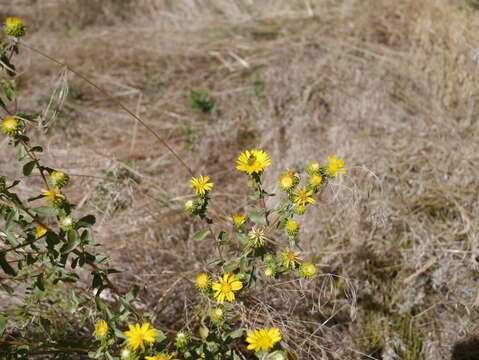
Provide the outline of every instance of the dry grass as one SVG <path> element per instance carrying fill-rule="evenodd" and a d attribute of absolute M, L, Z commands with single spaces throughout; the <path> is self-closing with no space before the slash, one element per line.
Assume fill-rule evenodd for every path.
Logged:
<path fill-rule="evenodd" d="M 271 184 L 282 171 L 337 153 L 350 163 L 350 173 L 336 182 L 311 217 L 302 223 L 304 245 L 307 257 L 320 263 L 325 275 L 310 283 L 267 284 L 268 298 L 259 290 L 245 300 L 249 310 L 238 308 L 246 325 L 261 322 L 280 326 L 286 333 L 291 352 L 301 359 L 450 359 L 453 343 L 478 333 L 478 277 L 479 111 L 479 18 L 474 1 L 306 0 L 249 0 L 95 1 L 51 0 L 38 2 L 24 0 L 0 6 L 0 15 L 23 16 L 31 26 L 27 42 L 84 72 L 138 113 L 176 148 L 198 174 L 209 174 L 216 182 L 215 205 L 227 214 L 249 206 L 238 193 L 245 181 L 234 172 L 232 162 L 241 150 L 253 145 L 266 149 L 275 161 L 267 176 Z M 51 125 L 51 133 L 39 135 L 47 150 L 46 163 L 78 175 L 68 193 L 87 209 L 95 208 L 100 218 L 96 236 L 124 272 L 118 280 L 125 286 L 137 281 L 145 287 L 143 302 L 158 311 L 163 325 L 178 328 L 196 302 L 190 280 L 193 274 L 204 268 L 212 246 L 192 241 L 192 234 L 200 228 L 182 210 L 188 175 L 165 149 L 108 100 L 71 74 L 67 74 L 70 93 Z M 24 52 L 21 81 L 22 105 L 26 110 L 45 108 L 63 70 L 34 53 Z M 220 103 L 216 114 L 209 116 L 189 111 L 185 93 L 191 89 L 211 89 Z M 255 97 L 252 76 L 256 71 L 264 85 L 264 100 Z M 1 171 L 12 178 L 19 171 L 9 165 L 9 156 L 0 157 Z M 11 154 L 2 140 L 1 152 Z"/>

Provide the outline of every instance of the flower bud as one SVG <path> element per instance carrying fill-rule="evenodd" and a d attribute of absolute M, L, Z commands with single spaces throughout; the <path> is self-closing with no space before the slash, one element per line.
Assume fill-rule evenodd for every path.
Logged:
<path fill-rule="evenodd" d="M 6 35 L 11 36 L 18 37 L 16 38 L 21 37 L 25 35 L 25 26 L 24 22 L 20 18 L 14 17 L 8 17 L 5 22 L 4 27 L 4 31 Z"/>
<path fill-rule="evenodd" d="M 50 174 L 49 179 L 49 181 L 52 186 L 58 189 L 60 189 L 68 184 L 70 179 L 68 175 L 65 172 L 61 171 L 54 171 Z"/>
<path fill-rule="evenodd" d="M 299 275 L 304 278 L 309 278 L 315 275 L 317 271 L 317 267 L 314 264 L 310 263 L 305 263 L 300 267 L 299 271 Z"/>
<path fill-rule="evenodd" d="M 66 216 L 60 220 L 60 227 L 64 230 L 66 231 L 74 229 L 75 222 L 74 221 L 72 217 L 68 216 Z"/>
<path fill-rule="evenodd" d="M 295 171 L 289 170 L 287 172 L 280 176 L 279 182 L 281 190 L 288 192 L 292 191 L 296 186 L 299 182 L 299 177 Z"/>
<path fill-rule="evenodd" d="M 306 172 L 311 175 L 315 174 L 319 174 L 321 169 L 321 166 L 319 162 L 315 161 L 313 161 L 308 164 L 306 168 Z"/>
<path fill-rule="evenodd" d="M 181 331 L 179 332 L 178 332 L 175 338 L 175 346 L 178 348 L 185 348 L 188 344 L 190 339 L 188 334 L 186 332 L 182 331 Z"/>
<path fill-rule="evenodd" d="M 287 232 L 289 237 L 293 239 L 295 238 L 299 230 L 299 226 L 297 222 L 293 219 L 289 219 L 286 223 L 285 228 Z"/>
<path fill-rule="evenodd" d="M 276 270 L 274 266 L 269 266 L 265 268 L 263 272 L 265 276 L 265 277 L 270 278 L 274 278 L 276 275 Z"/>
<path fill-rule="evenodd" d="M 195 200 L 189 199 L 191 200 L 186 201 L 184 205 L 185 210 L 190 213 L 192 214 L 196 214 L 198 209 L 198 202 Z"/>

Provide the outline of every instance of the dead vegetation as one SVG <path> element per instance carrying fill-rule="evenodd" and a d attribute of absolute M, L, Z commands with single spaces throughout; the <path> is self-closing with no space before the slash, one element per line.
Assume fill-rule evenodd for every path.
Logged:
<path fill-rule="evenodd" d="M 266 284 L 268 296 L 258 292 L 245 300 L 249 307 L 242 314 L 244 323 L 265 322 L 282 327 L 288 335 L 289 350 L 301 359 L 450 359 L 454 343 L 478 334 L 478 298 L 479 128 L 479 15 L 475 1 L 304 0 L 164 1 L 23 0 L 0 6 L 2 20 L 7 14 L 24 17 L 29 25 L 28 44 L 72 65 L 120 99 L 167 139 L 198 174 L 208 174 L 216 181 L 215 205 L 227 215 L 248 205 L 238 191 L 245 181 L 234 172 L 232 163 L 240 150 L 254 145 L 271 153 L 274 163 L 267 175 L 271 184 L 284 168 L 293 168 L 337 153 L 350 165 L 348 174 L 334 185 L 310 218 L 302 224 L 306 256 L 320 264 L 325 275 L 310 283 Z M 191 239 L 198 226 L 181 210 L 188 193 L 188 175 L 165 149 L 100 93 L 32 51 L 22 60 L 21 103 L 25 109 L 46 109 L 54 89 L 69 87 L 68 97 L 61 103 L 55 96 L 49 108 L 50 132 L 41 135 L 50 164 L 76 175 L 68 193 L 84 208 L 95 209 L 100 219 L 96 236 L 124 272 L 118 279 L 126 288 L 133 280 L 144 285 L 144 305 L 159 311 L 159 322 L 177 328 L 188 317 L 188 310 L 195 305 L 194 289 L 189 279 L 206 266 L 211 246 Z M 217 103 L 214 110 L 206 114 L 189 109 L 187 91 L 209 88 Z M 19 170 L 9 165 L 10 151 L 2 139 L 1 173 L 13 178 Z M 456 345 L 455 360 L 463 352 Z M 27 194 L 32 184 L 24 184 Z"/>

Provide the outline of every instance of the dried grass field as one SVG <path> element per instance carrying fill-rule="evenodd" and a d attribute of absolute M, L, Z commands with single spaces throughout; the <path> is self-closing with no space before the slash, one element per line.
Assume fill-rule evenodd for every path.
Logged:
<path fill-rule="evenodd" d="M 284 170 L 336 155 L 346 159 L 348 172 L 331 185 L 309 216 L 301 219 L 304 256 L 318 264 L 321 274 L 312 281 L 263 282 L 263 287 L 245 297 L 241 321 L 247 326 L 275 325 L 283 330 L 286 347 L 298 359 L 428 359 L 479 359 L 479 210 L 479 3 L 474 0 L 301 0 L 0 0 L 0 18 L 19 15 L 29 25 L 25 43 L 82 72 L 129 108 L 168 141 L 195 173 L 208 174 L 216 184 L 212 197 L 218 210 L 229 215 L 247 207 L 245 180 L 234 168 L 237 155 L 246 148 L 264 148 L 273 161 L 265 175 L 270 191 L 278 191 L 277 179 Z M 121 272 L 114 279 L 125 288 L 136 282 L 143 288 L 137 306 L 157 311 L 159 324 L 177 329 L 186 321 L 193 331 L 197 323 L 189 314 L 197 304 L 194 276 L 208 267 L 212 244 L 191 238 L 201 226 L 184 211 L 183 204 L 190 196 L 189 175 L 159 141 L 103 94 L 72 73 L 35 52 L 24 49 L 19 68 L 20 102 L 25 111 L 43 111 L 50 128 L 35 135 L 45 149 L 44 162 L 71 173 L 73 183 L 65 190 L 83 212 L 93 211 L 98 219 L 94 234 Z M 210 90 L 216 102 L 208 115 L 191 109 L 186 93 L 191 90 Z M 15 155 L 3 137 L 0 141 L 0 173 L 10 178 L 21 177 L 20 169 L 10 161 Z M 41 186 L 39 176 L 21 183 L 21 191 L 28 195 Z M 0 307 L 5 308 L 17 300 L 2 295 Z"/>

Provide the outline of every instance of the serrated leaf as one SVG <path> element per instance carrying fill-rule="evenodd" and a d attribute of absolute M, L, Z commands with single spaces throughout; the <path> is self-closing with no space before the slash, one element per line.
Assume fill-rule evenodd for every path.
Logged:
<path fill-rule="evenodd" d="M 197 232 L 193 235 L 193 239 L 199 241 L 203 240 L 205 238 L 211 233 L 210 230 L 206 229 L 207 230 L 201 230 Z"/>
<path fill-rule="evenodd" d="M 31 174 L 36 164 L 36 162 L 37 161 L 33 160 L 28 162 L 23 166 L 23 175 L 28 176 Z"/>
<path fill-rule="evenodd" d="M 16 272 L 10 265 L 7 261 L 6 258 L 6 254 L 4 253 L 0 253 L 0 266 L 6 274 L 12 276 L 16 276 Z"/>
<path fill-rule="evenodd" d="M 57 216 L 58 214 L 58 210 L 50 206 L 49 206 L 43 205 L 45 206 L 39 206 L 32 209 L 32 211 L 36 213 L 37 215 L 46 216 Z"/>
<path fill-rule="evenodd" d="M 248 214 L 250 219 L 257 224 L 263 225 L 267 225 L 267 222 L 266 217 L 264 213 L 260 211 L 253 211 Z"/>

